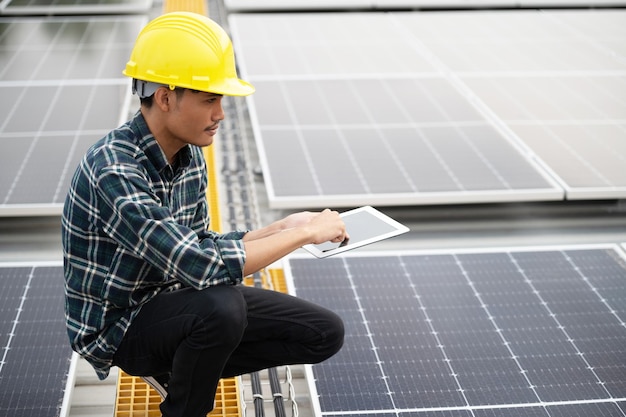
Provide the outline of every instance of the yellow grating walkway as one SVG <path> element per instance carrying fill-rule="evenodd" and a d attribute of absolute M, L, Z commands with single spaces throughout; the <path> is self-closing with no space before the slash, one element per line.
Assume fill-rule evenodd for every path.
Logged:
<path fill-rule="evenodd" d="M 115 412 L 115 417 L 161 417 L 159 407 L 162 398 L 150 387 L 139 378 L 131 376 L 120 370 L 118 379 Z M 216 417 L 237 417 L 242 416 L 239 383 L 237 378 L 229 378 L 220 380 L 215 398 L 216 404 L 215 409 L 207 416 Z"/>
<path fill-rule="evenodd" d="M 118 376 L 117 391 L 114 417 L 161 417 L 159 407 L 162 398 L 139 377 L 130 376 L 120 369 Z M 242 416 L 239 382 L 239 378 L 227 378 L 220 381 L 216 395 L 216 407 L 208 416 L 231 417 L 238 417 Z M 221 232 L 221 218 L 219 208 L 218 187 L 214 161 L 215 157 L 213 147 L 205 147 L 204 152 L 207 163 L 208 185 L 207 198 L 209 202 L 209 213 L 213 230 Z M 189 11 L 207 15 L 206 4 L 204 0 L 166 0 L 164 4 L 163 13 L 175 11 Z"/>
<path fill-rule="evenodd" d="M 284 269 L 275 268 L 270 269 L 261 270 L 262 284 L 263 288 L 285 293 L 288 293 L 288 290 L 284 273 Z M 250 286 L 254 285 L 253 277 L 246 277 L 244 280 L 244 284 Z"/>

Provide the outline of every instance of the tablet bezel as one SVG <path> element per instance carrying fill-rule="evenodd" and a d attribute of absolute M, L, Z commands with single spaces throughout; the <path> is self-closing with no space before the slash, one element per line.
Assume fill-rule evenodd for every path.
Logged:
<path fill-rule="evenodd" d="M 382 221 L 394 229 L 388 232 L 376 235 L 367 239 L 356 242 L 352 242 L 348 241 L 345 245 L 341 243 L 337 248 L 321 250 L 318 245 L 312 244 L 304 245 L 302 248 L 318 258 L 324 258 L 354 249 L 360 247 L 405 233 L 409 231 L 408 227 L 400 223 L 374 208 L 370 206 L 363 206 L 358 208 L 346 211 L 340 214 L 342 218 L 362 212 L 366 212 L 378 220 Z"/>

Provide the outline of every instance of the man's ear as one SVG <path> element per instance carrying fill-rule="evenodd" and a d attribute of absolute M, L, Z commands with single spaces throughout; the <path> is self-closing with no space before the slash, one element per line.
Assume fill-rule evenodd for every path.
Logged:
<path fill-rule="evenodd" d="M 161 111 L 165 112 L 169 111 L 172 104 L 172 96 L 174 91 L 164 86 L 161 86 L 155 91 L 153 99 L 153 105 L 158 106 Z"/>

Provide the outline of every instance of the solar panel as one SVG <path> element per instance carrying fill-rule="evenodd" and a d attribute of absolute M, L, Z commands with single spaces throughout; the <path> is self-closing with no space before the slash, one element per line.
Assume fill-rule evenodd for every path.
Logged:
<path fill-rule="evenodd" d="M 253 114 L 270 204 L 274 207 L 294 207 L 371 204 L 376 205 L 419 204 L 563 199 L 563 192 L 505 136 L 498 126 L 477 108 L 449 77 L 445 76 L 428 54 L 421 53 L 415 43 L 393 19 L 381 14 L 315 15 L 267 16 L 236 15 L 230 18 L 237 42 L 242 70 L 258 89 L 249 102 Z"/>
<path fill-rule="evenodd" d="M 490 95 L 487 91 L 506 91 L 506 95 L 485 98 L 485 102 L 496 100 L 503 104 L 496 112 L 524 142 L 563 183 L 568 200 L 626 198 L 626 144 L 624 133 L 626 129 L 626 103 L 622 99 L 626 94 L 626 76 L 617 76 L 574 76 L 570 77 L 548 76 L 537 79 L 511 78 L 495 78 L 488 80 L 466 80 L 475 91 L 484 91 L 483 98 Z M 519 91 L 526 91 L 524 95 L 515 95 Z"/>
<path fill-rule="evenodd" d="M 287 260 L 286 273 L 291 289 L 299 296 L 330 308 L 343 318 L 346 328 L 345 345 L 337 355 L 308 369 L 316 416 L 514 416 L 623 416 L 626 411 L 626 259 L 618 246 L 590 246 L 460 250 L 421 252 L 360 252 L 322 260 L 296 255 Z"/>
<path fill-rule="evenodd" d="M 231 15 L 230 20 L 243 76 L 254 83 L 258 91 L 248 99 L 271 207 L 281 208 L 318 207 L 330 205 L 399 205 L 552 200 L 567 198 L 620 198 L 625 196 L 623 121 L 624 62 L 618 46 L 626 37 L 621 24 L 626 16 L 625 12 L 530 12 L 432 13 L 355 13 Z"/>
<path fill-rule="evenodd" d="M 39 416 L 67 416 L 69 411 L 69 401 L 74 379 L 75 360 L 68 342 L 64 318 L 63 273 L 60 263 L 42 263 L 22 264 L 0 263 L 0 355 L 0 415 L 16 417 Z"/>
<path fill-rule="evenodd" d="M 541 13 L 512 13 L 502 16 L 497 13 L 469 14 L 440 14 L 424 19 L 417 15 L 397 15 L 397 19 L 443 63 L 481 103 L 539 159 L 544 167 L 560 180 L 569 199 L 624 198 L 626 194 L 626 143 L 624 137 L 626 114 L 626 60 L 620 46 L 626 39 L 624 24 L 626 13 L 621 11 L 565 11 Z"/>
<path fill-rule="evenodd" d="M 0 71 L 0 91 L 4 99 L 0 105 L 0 144 L 5 151 L 0 154 L 0 215 L 54 215 L 60 213 L 72 173 L 86 149 L 127 117 L 130 97 L 130 83 L 121 73 L 137 33 L 145 23 L 145 17 L 111 17 L 91 18 L 50 18 L 0 19 L 0 53 L 4 64 Z"/>
<path fill-rule="evenodd" d="M 39 15 L 43 14 L 52 15 L 69 15 L 78 14 L 82 15 L 103 14 L 110 14 L 139 13 L 148 12 L 152 5 L 152 0 L 6 0 L 0 3 L 0 14 L 7 15 Z"/>

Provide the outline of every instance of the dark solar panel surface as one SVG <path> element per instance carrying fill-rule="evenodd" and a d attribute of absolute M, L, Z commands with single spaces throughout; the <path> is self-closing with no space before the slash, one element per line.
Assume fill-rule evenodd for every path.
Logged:
<path fill-rule="evenodd" d="M 297 295 L 329 307 L 343 317 L 347 330 L 345 345 L 338 355 L 323 363 L 312 367 L 321 415 L 376 415 L 419 416 L 623 416 L 626 408 L 626 260 L 612 247 L 482 252 L 349 256 L 326 259 L 290 258 L 288 270 Z"/>
<path fill-rule="evenodd" d="M 69 375 L 72 354 L 67 337 L 64 321 L 63 275 L 61 266 L 0 266 L 0 359 L 0 415 L 9 417 L 26 417 L 59 416 L 63 407 L 69 406 L 63 403 Z"/>

